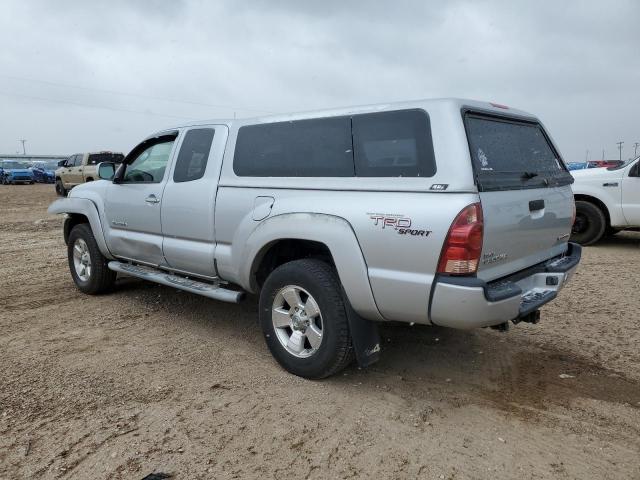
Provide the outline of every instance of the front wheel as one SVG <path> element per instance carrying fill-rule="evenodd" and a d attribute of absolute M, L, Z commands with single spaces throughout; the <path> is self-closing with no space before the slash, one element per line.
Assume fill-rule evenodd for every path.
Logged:
<path fill-rule="evenodd" d="M 571 240 L 582 245 L 590 245 L 601 239 L 605 232 L 607 225 L 606 217 L 600 208 L 592 203 L 580 200 L 575 202 L 576 208 L 576 216 L 571 235 Z"/>
<path fill-rule="evenodd" d="M 346 367 L 353 359 L 353 352 L 346 311 L 338 277 L 334 269 L 325 262 L 314 259 L 304 259 L 289 262 L 278 267 L 267 277 L 260 294 L 260 322 L 266 342 L 272 354 L 279 364 L 289 372 L 304 378 L 315 379 L 325 378 L 338 372 Z"/>
<path fill-rule="evenodd" d="M 109 291 L 115 282 L 117 274 L 108 268 L 108 259 L 104 257 L 100 251 L 89 224 L 84 223 L 75 226 L 71 231 L 68 240 L 68 261 L 71 274 L 74 281 L 78 289 L 84 293 L 91 294 L 97 294 Z"/>
<path fill-rule="evenodd" d="M 67 190 L 65 189 L 61 179 L 56 179 L 55 184 L 55 190 L 58 195 L 64 197 L 67 195 Z"/>

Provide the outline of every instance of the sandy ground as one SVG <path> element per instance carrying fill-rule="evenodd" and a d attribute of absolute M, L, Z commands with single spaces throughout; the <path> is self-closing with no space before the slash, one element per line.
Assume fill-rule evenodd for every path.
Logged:
<path fill-rule="evenodd" d="M 178 479 L 231 478 L 422 478 L 441 479 L 640 478 L 640 234 L 624 233 L 586 250 L 577 277 L 555 302 L 544 309 L 540 325 L 518 325 L 505 334 L 489 330 L 462 332 L 425 327 L 385 327 L 382 361 L 365 371 L 352 366 L 344 374 L 316 383 L 288 375 L 272 360 L 258 330 L 255 297 L 239 306 L 219 303 L 175 290 L 129 279 L 121 280 L 115 293 L 91 298 L 76 291 L 68 272 L 59 219 L 46 215 L 46 206 L 55 198 L 52 185 L 0 187 L 0 478 L 140 479 L 152 472 L 166 472 Z"/>

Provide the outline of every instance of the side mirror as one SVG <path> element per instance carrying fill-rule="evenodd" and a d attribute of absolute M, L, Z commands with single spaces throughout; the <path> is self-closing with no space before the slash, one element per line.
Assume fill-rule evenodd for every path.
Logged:
<path fill-rule="evenodd" d="M 57 165 L 59 166 L 57 167 L 65 167 L 66 165 L 66 160 L 60 160 L 62 161 L 58 161 Z"/>
<path fill-rule="evenodd" d="M 115 167 L 114 163 L 110 162 L 101 162 L 97 168 L 98 172 L 98 176 L 100 179 L 111 180 L 113 179 L 115 172 Z"/>

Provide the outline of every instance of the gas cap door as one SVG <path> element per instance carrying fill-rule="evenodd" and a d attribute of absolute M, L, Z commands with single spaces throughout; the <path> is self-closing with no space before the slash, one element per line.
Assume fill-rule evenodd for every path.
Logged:
<path fill-rule="evenodd" d="M 255 198 L 253 207 L 252 218 L 255 221 L 260 221 L 266 218 L 270 215 L 274 202 L 274 198 L 270 196 L 259 196 Z"/>

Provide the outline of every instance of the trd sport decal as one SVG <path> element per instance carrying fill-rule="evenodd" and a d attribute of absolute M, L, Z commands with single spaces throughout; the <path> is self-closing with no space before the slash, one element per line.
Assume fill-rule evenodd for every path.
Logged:
<path fill-rule="evenodd" d="M 396 231 L 400 235 L 405 235 L 427 237 L 432 232 L 429 230 L 412 228 L 412 219 L 403 215 L 395 214 L 366 213 L 374 223 L 374 225 L 384 230 Z"/>

